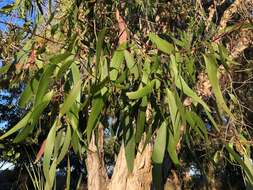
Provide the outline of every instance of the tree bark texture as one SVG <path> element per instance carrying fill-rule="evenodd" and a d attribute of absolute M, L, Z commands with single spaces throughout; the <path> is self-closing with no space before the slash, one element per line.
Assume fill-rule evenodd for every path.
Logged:
<path fill-rule="evenodd" d="M 96 146 L 95 140 L 95 136 L 93 133 L 91 141 L 89 145 L 89 149 L 86 162 L 88 174 L 88 190 L 150 190 L 151 186 L 152 178 L 152 167 L 151 162 L 152 148 L 151 144 L 147 144 L 147 145 L 143 151 L 145 139 L 144 137 L 139 145 L 137 154 L 134 161 L 134 167 L 132 172 L 129 172 L 127 166 L 124 144 L 122 144 L 119 152 L 111 179 L 108 178 L 105 167 L 103 156 L 103 127 L 99 125 L 98 140 L 98 145 Z"/>

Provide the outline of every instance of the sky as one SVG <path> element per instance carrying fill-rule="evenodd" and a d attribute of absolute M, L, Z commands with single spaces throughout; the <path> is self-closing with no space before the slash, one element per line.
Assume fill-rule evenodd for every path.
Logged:
<path fill-rule="evenodd" d="M 10 16 L 0 13 L 0 22 L 2 21 L 5 22 L 11 23 L 16 25 L 21 26 L 25 23 L 24 22 L 22 19 L 15 18 L 14 16 Z M 8 5 L 12 4 L 16 1 L 14 0 L 0 0 L 0 9 L 5 6 Z M 0 23 L 0 29 L 2 31 L 6 31 L 7 29 L 6 25 L 2 23 Z"/>

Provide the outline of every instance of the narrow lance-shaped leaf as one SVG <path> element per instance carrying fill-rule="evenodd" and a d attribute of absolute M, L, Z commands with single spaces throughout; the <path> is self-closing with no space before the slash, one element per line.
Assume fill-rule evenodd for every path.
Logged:
<path fill-rule="evenodd" d="M 66 52 L 61 54 L 56 55 L 51 58 L 50 59 L 49 61 L 54 64 L 58 64 L 63 61 L 67 59 L 71 54 L 72 53 Z"/>
<path fill-rule="evenodd" d="M 25 108 L 26 105 L 31 99 L 36 92 L 37 90 L 39 81 L 38 81 L 36 77 L 38 77 L 39 74 L 37 73 L 33 79 L 32 77 L 32 79 L 26 86 L 20 97 L 19 101 L 19 105 L 21 108 Z"/>
<path fill-rule="evenodd" d="M 124 60 L 124 54 L 125 44 L 121 44 L 123 45 L 120 45 L 114 53 L 114 55 L 113 55 L 110 67 L 111 68 L 113 69 L 110 71 L 110 78 L 113 82 L 114 81 L 117 79 L 120 68 Z"/>
<path fill-rule="evenodd" d="M 70 183 L 71 173 L 70 160 L 68 156 L 67 167 L 67 174 L 66 185 L 66 189 L 64 190 L 69 190 L 70 188 Z"/>
<path fill-rule="evenodd" d="M 78 81 L 67 96 L 67 97 L 60 109 L 60 114 L 63 115 L 67 112 L 68 112 L 71 107 L 76 100 L 76 98 L 79 94 L 80 96 L 81 85 L 81 81 L 82 80 Z"/>
<path fill-rule="evenodd" d="M 32 112 L 28 112 L 25 117 L 21 120 L 13 127 L 8 131 L 0 137 L 0 140 L 2 140 L 10 135 L 14 133 L 20 129 L 21 129 L 27 125 L 30 119 L 31 113 Z"/>
<path fill-rule="evenodd" d="M 161 125 L 159 129 L 158 128 L 157 136 L 155 142 L 153 151 L 152 156 L 152 160 L 157 164 L 161 164 L 163 161 L 164 156 L 167 142 L 166 140 L 167 134 L 167 124 L 168 126 L 166 119 Z"/>
<path fill-rule="evenodd" d="M 13 143 L 18 143 L 22 141 L 33 131 L 34 127 L 37 123 L 39 118 L 44 110 L 48 105 L 51 100 L 51 99 L 53 95 L 53 91 L 48 92 L 43 98 L 42 102 L 34 108 L 33 108 L 31 112 L 32 112 L 30 122 L 31 122 L 29 126 L 27 126 L 21 130 L 19 134 L 17 135 L 13 141 Z"/>
<path fill-rule="evenodd" d="M 250 168 L 246 165 L 241 156 L 236 153 L 233 149 L 233 148 L 230 147 L 228 143 L 226 146 L 226 148 L 228 151 L 232 156 L 241 166 L 250 179 L 253 181 L 253 174 L 251 172 Z"/>
<path fill-rule="evenodd" d="M 69 147 L 71 140 L 71 129 L 69 125 L 67 125 L 67 129 L 66 134 L 65 136 L 63 145 L 60 153 L 57 159 L 57 163 L 60 163 L 62 161 L 66 154 L 69 148 Z"/>
<path fill-rule="evenodd" d="M 135 135 L 133 134 L 129 134 L 131 135 L 130 138 L 127 143 L 125 147 L 125 153 L 127 165 L 129 172 L 132 172 L 134 165 L 135 149 Z"/>
<path fill-rule="evenodd" d="M 51 80 L 49 79 L 51 78 L 54 71 L 56 67 L 56 65 L 49 65 L 46 69 L 44 73 L 42 75 L 39 82 L 37 93 L 35 98 L 35 102 L 34 106 L 38 105 L 41 101 L 43 98 L 43 97 L 48 89 L 49 84 Z"/>
<path fill-rule="evenodd" d="M 100 95 L 96 96 L 98 97 L 94 97 L 94 99 L 92 101 L 92 107 L 91 112 L 88 119 L 87 125 L 87 129 L 86 129 L 88 140 L 90 140 L 92 132 L 92 131 L 94 128 L 98 120 L 100 114 L 104 106 L 104 104 L 103 97 Z"/>
<path fill-rule="evenodd" d="M 168 144 L 167 148 L 169 155 L 173 163 L 177 166 L 179 165 L 179 161 L 176 149 L 178 141 L 178 139 L 175 139 L 175 138 L 170 130 L 169 133 Z"/>
<path fill-rule="evenodd" d="M 37 163 L 40 159 L 44 153 L 45 150 L 46 140 L 44 140 L 36 156 L 36 158 L 34 162 L 35 163 Z"/>
<path fill-rule="evenodd" d="M 99 31 L 98 39 L 96 45 L 96 65 L 98 66 L 100 62 L 100 60 L 102 49 L 104 38 L 106 31 L 105 27 L 100 33 Z"/>
<path fill-rule="evenodd" d="M 211 55 L 204 55 L 204 58 L 206 65 L 208 76 L 209 79 L 213 89 L 216 99 L 219 109 L 221 109 L 223 110 L 233 118 L 233 115 L 227 106 L 225 102 L 219 85 L 219 81 L 217 75 L 217 66 L 215 57 Z"/>
<path fill-rule="evenodd" d="M 44 156 L 43 165 L 43 170 L 46 180 L 50 182 L 50 178 L 49 174 L 50 166 L 51 157 L 53 152 L 55 139 L 56 135 L 56 129 L 58 121 L 56 120 L 50 130 L 47 138 L 46 141 Z"/>
<path fill-rule="evenodd" d="M 125 94 L 127 95 L 129 99 L 138 99 L 143 97 L 151 93 L 153 89 L 154 83 L 155 85 L 155 80 L 152 80 L 151 82 L 146 85 L 146 86 L 141 88 L 134 92 L 129 92 Z"/>
<path fill-rule="evenodd" d="M 170 54 L 174 52 L 174 46 L 170 43 L 165 40 L 160 38 L 160 37 L 153 33 L 150 33 L 149 36 L 150 40 L 156 45 L 158 49 L 167 54 Z"/>
<path fill-rule="evenodd" d="M 1 67 L 0 68 L 0 74 L 5 74 L 9 69 L 11 65 L 11 63 L 5 65 Z"/>

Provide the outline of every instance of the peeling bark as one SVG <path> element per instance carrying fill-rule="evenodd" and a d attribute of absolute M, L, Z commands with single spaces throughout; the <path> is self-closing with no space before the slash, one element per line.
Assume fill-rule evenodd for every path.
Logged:
<path fill-rule="evenodd" d="M 152 148 L 151 143 L 147 145 L 143 151 L 145 140 L 145 138 L 143 138 L 138 148 L 138 152 L 134 161 L 134 167 L 131 173 L 128 171 L 126 159 L 125 154 L 125 148 L 123 143 L 121 146 L 111 180 L 109 181 L 105 168 L 103 157 L 103 127 L 99 127 L 99 133 L 98 146 L 96 146 L 95 141 L 95 136 L 93 133 L 91 141 L 89 145 L 89 150 L 86 162 L 87 166 L 88 176 L 88 190 L 130 190 L 134 189 L 135 190 L 150 190 L 151 186 L 152 178 L 152 167 L 151 162 Z"/>
<path fill-rule="evenodd" d="M 143 148 L 144 144 L 144 139 L 143 139 L 139 146 L 139 150 L 136 156 L 134 163 L 134 167 L 133 171 L 128 177 L 127 183 L 126 190 L 130 189 L 141 190 L 150 190 L 152 179 L 152 169 L 151 162 L 152 148 L 151 144 L 148 144 L 145 148 L 143 152 L 141 152 Z"/>
<path fill-rule="evenodd" d="M 108 178 L 106 171 L 104 162 L 103 157 L 104 157 L 103 150 L 103 129 L 102 125 L 100 125 L 98 131 L 98 146 L 96 146 L 94 132 L 92 135 L 91 141 L 89 145 L 88 150 L 87 158 L 86 162 L 88 174 L 88 189 L 91 190 L 106 190 Z"/>

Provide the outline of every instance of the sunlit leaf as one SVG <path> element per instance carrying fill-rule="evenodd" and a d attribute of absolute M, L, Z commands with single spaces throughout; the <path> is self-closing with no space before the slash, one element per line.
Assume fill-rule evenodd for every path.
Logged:
<path fill-rule="evenodd" d="M 174 46 L 170 43 L 156 35 L 157 34 L 151 33 L 149 35 L 150 40 L 156 45 L 158 49 L 167 54 L 170 54 L 174 52 Z"/>
<path fill-rule="evenodd" d="M 28 112 L 25 117 L 21 120 L 13 127 L 1 136 L 0 139 L 1 140 L 5 138 L 14 133 L 20 129 L 21 129 L 27 125 L 30 119 L 32 113 L 30 112 Z"/>
<path fill-rule="evenodd" d="M 127 92 L 126 95 L 127 95 L 129 99 L 138 99 L 150 94 L 152 92 L 155 82 L 155 80 L 153 80 L 145 86 L 141 88 L 140 87 L 137 91 L 131 92 Z"/>
<path fill-rule="evenodd" d="M 230 110 L 227 106 L 224 99 L 219 85 L 219 81 L 217 75 L 217 65 L 215 57 L 211 55 L 204 55 L 204 58 L 206 65 L 208 76 L 214 92 L 219 109 L 221 109 L 223 110 L 233 118 L 233 115 Z"/>

